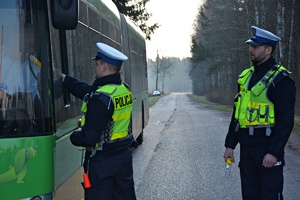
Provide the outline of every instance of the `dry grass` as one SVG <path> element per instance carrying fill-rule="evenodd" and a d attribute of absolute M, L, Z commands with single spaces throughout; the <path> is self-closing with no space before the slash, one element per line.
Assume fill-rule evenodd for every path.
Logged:
<path fill-rule="evenodd" d="M 208 101 L 206 97 L 204 96 L 200 96 L 189 94 L 195 101 L 200 103 L 204 103 L 208 105 L 207 108 L 213 109 L 215 110 L 219 110 L 227 112 L 232 112 L 232 106 L 223 105 L 215 103 Z M 300 136 L 300 117 L 295 117 L 295 120 L 293 132 Z"/>
<path fill-rule="evenodd" d="M 300 118 L 299 117 L 295 117 L 294 126 L 293 132 L 298 133 L 296 134 L 300 135 Z"/>
<path fill-rule="evenodd" d="M 207 108 L 215 110 L 218 110 L 228 112 L 232 112 L 232 106 L 224 105 L 215 103 L 208 101 L 206 97 L 204 96 L 199 96 L 191 94 L 188 95 L 193 98 L 196 102 L 203 103 L 207 104 L 208 105 Z"/>

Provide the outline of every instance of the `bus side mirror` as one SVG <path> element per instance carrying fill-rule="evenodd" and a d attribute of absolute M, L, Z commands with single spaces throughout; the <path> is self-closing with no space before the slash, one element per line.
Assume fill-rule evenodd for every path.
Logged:
<path fill-rule="evenodd" d="M 67 30 L 71 30 L 76 29 L 78 20 L 78 0 L 52 0 L 50 1 L 51 5 L 51 14 L 52 24 L 54 28 L 58 29 Z"/>

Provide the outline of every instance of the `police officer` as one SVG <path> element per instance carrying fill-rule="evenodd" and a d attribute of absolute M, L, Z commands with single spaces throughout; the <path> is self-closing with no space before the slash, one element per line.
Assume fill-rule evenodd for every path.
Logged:
<path fill-rule="evenodd" d="M 83 102 L 81 110 L 85 113 L 81 121 L 82 127 L 73 132 L 70 138 L 73 145 L 86 147 L 86 151 L 84 165 L 84 173 L 89 177 L 83 181 L 90 180 L 90 185 L 84 182 L 85 200 L 96 200 L 100 199 L 111 200 L 136 200 L 134 185 L 133 175 L 131 145 L 134 143 L 133 136 L 128 133 L 128 129 L 132 108 L 132 97 L 127 85 L 123 84 L 119 72 L 123 61 L 129 59 L 123 53 L 103 43 L 97 43 L 97 53 L 93 60 L 95 60 L 95 68 L 96 78 L 92 86 L 80 81 L 70 76 L 62 74 L 63 86 L 71 92 L 75 96 L 83 100 Z"/>
<path fill-rule="evenodd" d="M 294 122 L 294 110 L 296 90 L 294 81 L 291 79 L 290 74 L 283 66 L 277 64 L 276 60 L 272 55 L 277 43 L 281 38 L 268 31 L 252 25 L 252 37 L 245 43 L 250 45 L 249 55 L 252 62 L 252 66 L 241 73 L 238 79 L 239 91 L 235 98 L 234 105 L 234 109 L 228 132 L 225 141 L 225 145 L 226 149 L 224 155 L 225 160 L 230 157 L 234 160 L 234 150 L 237 144 L 240 143 L 240 160 L 239 164 L 242 189 L 242 196 L 244 200 L 279 200 L 283 199 L 283 166 L 285 165 L 284 156 L 284 149 L 293 128 Z"/>

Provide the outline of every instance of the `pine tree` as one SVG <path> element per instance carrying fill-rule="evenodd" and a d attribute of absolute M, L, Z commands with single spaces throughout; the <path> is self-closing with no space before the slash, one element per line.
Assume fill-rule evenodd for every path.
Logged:
<path fill-rule="evenodd" d="M 152 15 L 153 14 L 148 13 L 145 6 L 151 0 L 112 0 L 113 2 L 117 7 L 119 11 L 120 12 L 127 16 L 136 23 L 145 34 L 146 35 L 146 39 L 150 40 L 151 38 L 151 34 L 153 34 L 156 29 L 160 26 L 156 23 L 150 26 L 147 25 L 147 21 L 149 20 Z"/>

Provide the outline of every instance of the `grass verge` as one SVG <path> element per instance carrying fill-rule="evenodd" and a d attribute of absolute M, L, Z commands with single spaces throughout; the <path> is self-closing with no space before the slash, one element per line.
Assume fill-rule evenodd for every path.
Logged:
<path fill-rule="evenodd" d="M 161 96 L 152 96 L 148 98 L 149 102 L 149 107 L 153 106 L 159 99 Z"/>
<path fill-rule="evenodd" d="M 295 117 L 294 125 L 293 132 L 298 133 L 296 134 L 300 135 L 300 117 Z"/>
<path fill-rule="evenodd" d="M 193 98 L 196 102 L 207 104 L 207 108 L 215 110 L 218 110 L 228 112 L 232 112 L 232 106 L 223 105 L 211 102 L 207 100 L 205 96 L 199 96 L 191 94 L 188 95 Z M 295 117 L 293 132 L 299 135 L 300 135 L 300 117 Z"/>
<path fill-rule="evenodd" d="M 207 104 L 207 108 L 215 110 L 218 110 L 228 112 L 232 112 L 232 106 L 224 105 L 211 102 L 207 100 L 205 96 L 199 96 L 191 94 L 187 94 L 194 99 L 194 101 L 201 103 Z"/>

